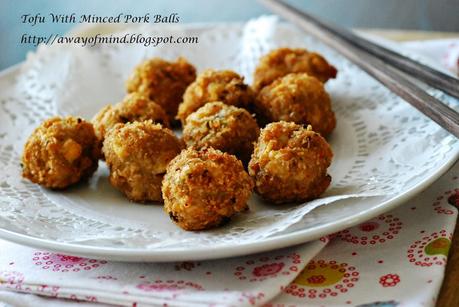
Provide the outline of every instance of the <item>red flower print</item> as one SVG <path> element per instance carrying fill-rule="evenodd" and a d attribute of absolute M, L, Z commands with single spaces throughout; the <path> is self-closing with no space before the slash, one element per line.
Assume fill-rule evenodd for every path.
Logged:
<path fill-rule="evenodd" d="M 443 229 L 437 232 L 434 232 L 430 235 L 424 235 L 417 240 L 410 244 L 407 250 L 407 258 L 409 262 L 417 266 L 425 267 L 429 267 L 435 265 L 443 266 L 446 265 L 447 256 L 450 248 L 451 244 L 452 233 L 448 233 L 445 229 Z"/>
<path fill-rule="evenodd" d="M 281 271 L 284 266 L 284 263 L 272 263 L 270 264 L 265 264 L 261 266 L 255 267 L 253 271 L 253 274 L 258 277 L 265 276 L 267 276 L 275 274 Z"/>
<path fill-rule="evenodd" d="M 367 222 L 360 225 L 359 226 L 359 227 L 361 231 L 370 232 L 378 228 L 379 226 L 379 224 L 375 222 Z"/>
<path fill-rule="evenodd" d="M 77 272 L 85 270 L 86 271 L 95 269 L 108 262 L 103 260 L 90 259 L 79 257 L 47 252 L 36 251 L 32 260 L 35 265 L 39 266 L 45 270 L 51 270 L 55 272 Z"/>
<path fill-rule="evenodd" d="M 381 276 L 379 280 L 379 283 L 384 287 L 393 287 L 397 285 L 400 281 L 400 279 L 399 275 L 395 274 L 386 274 L 388 275 Z"/>
<path fill-rule="evenodd" d="M 325 277 L 322 275 L 314 275 L 308 278 L 307 279 L 308 282 L 312 284 L 320 284 L 324 282 L 325 282 Z"/>
<path fill-rule="evenodd" d="M 263 256 L 247 260 L 236 267 L 233 274 L 238 280 L 245 280 L 249 282 L 260 282 L 270 278 L 275 278 L 279 276 L 287 276 L 292 274 L 296 275 L 299 270 L 299 264 L 301 264 L 302 260 L 299 254 L 296 253 L 286 254 L 282 254 L 267 256 Z"/>
<path fill-rule="evenodd" d="M 60 260 L 60 261 L 64 262 L 75 263 L 79 262 L 84 259 L 81 257 L 72 256 L 59 254 L 56 254 L 56 255 Z"/>
<path fill-rule="evenodd" d="M 335 236 L 346 242 L 354 244 L 371 246 L 372 245 L 384 243 L 395 238 L 402 229 L 403 225 L 402 221 L 398 217 L 391 214 L 383 214 L 378 217 L 357 226 L 355 226 L 337 233 Z"/>
<path fill-rule="evenodd" d="M 175 270 L 179 271 L 182 270 L 191 271 L 196 267 L 202 265 L 200 264 L 202 263 L 198 262 L 184 261 L 186 262 L 177 263 L 175 266 Z"/>
<path fill-rule="evenodd" d="M 336 296 L 341 293 L 345 293 L 351 290 L 359 280 L 360 275 L 356 268 L 346 263 L 339 263 L 334 260 L 327 261 L 325 260 L 311 260 L 305 268 L 297 276 L 295 280 L 283 290 L 286 293 L 295 297 L 313 299 L 323 299 Z"/>

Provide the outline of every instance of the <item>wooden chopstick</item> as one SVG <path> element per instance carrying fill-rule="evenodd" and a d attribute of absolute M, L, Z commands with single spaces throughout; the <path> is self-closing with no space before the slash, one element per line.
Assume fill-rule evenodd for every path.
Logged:
<path fill-rule="evenodd" d="M 281 1 L 271 0 L 260 0 L 260 2 L 276 13 L 308 32 L 339 52 L 388 88 L 452 134 L 459 139 L 459 113 L 444 104 L 439 100 L 431 96 L 412 82 L 399 71 L 377 57 L 349 42 L 324 25 L 316 23 L 312 20 L 303 12 Z"/>
<path fill-rule="evenodd" d="M 387 63 L 408 74 L 414 76 L 418 79 L 459 99 L 459 79 L 456 78 L 434 69 L 428 66 L 413 60 L 403 55 L 363 38 L 344 28 L 340 28 L 317 18 L 303 11 L 302 13 L 311 21 L 316 24 L 326 28 L 354 45 L 381 59 Z"/>

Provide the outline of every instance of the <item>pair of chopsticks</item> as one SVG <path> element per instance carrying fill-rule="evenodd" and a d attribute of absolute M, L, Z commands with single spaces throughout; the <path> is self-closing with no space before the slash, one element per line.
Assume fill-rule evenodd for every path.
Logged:
<path fill-rule="evenodd" d="M 388 49 L 380 46 L 354 34 L 348 30 L 340 28 L 320 20 L 280 0 L 258 0 L 271 10 L 317 38 L 336 50 L 403 99 L 459 139 L 459 113 L 430 95 L 410 80 L 404 73 L 445 92 L 459 99 L 459 80 L 431 68 Z"/>

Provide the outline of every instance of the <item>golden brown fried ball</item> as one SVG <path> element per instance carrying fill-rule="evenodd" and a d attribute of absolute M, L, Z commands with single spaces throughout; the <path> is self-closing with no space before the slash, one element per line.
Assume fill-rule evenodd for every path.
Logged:
<path fill-rule="evenodd" d="M 255 103 L 255 111 L 260 122 L 290 121 L 300 124 L 310 124 L 316 132 L 326 136 L 332 132 L 336 125 L 335 113 L 332 110 L 330 97 L 325 90 L 323 85 L 319 80 L 304 73 L 290 74 L 278 79 L 268 86 L 264 87 L 257 96 Z"/>
<path fill-rule="evenodd" d="M 176 62 L 169 62 L 156 57 L 143 62 L 135 68 L 132 74 L 126 84 L 128 93 L 137 92 L 145 95 L 158 104 L 164 109 L 172 122 L 177 113 L 178 106 L 181 102 L 185 90 L 196 78 L 196 71 L 194 67 L 183 58 L 178 58 Z"/>
<path fill-rule="evenodd" d="M 91 176 L 98 167 L 98 161 L 100 150 L 100 144 L 97 139 L 92 124 L 79 118 L 69 116 L 64 118 L 56 117 L 44 121 L 30 136 L 25 145 L 22 157 L 23 177 L 27 178 L 33 182 L 48 188 L 57 189 L 62 189 L 80 181 L 80 180 Z"/>
<path fill-rule="evenodd" d="M 247 202 L 251 194 L 253 186 L 253 181 L 245 171 L 240 161 L 234 156 L 212 148 L 206 148 L 199 150 L 188 148 L 180 153 L 169 165 L 163 181 L 162 191 L 164 199 L 164 209 L 172 220 L 184 230 L 200 230 L 212 228 L 224 223 L 237 213 L 248 209 Z"/>
<path fill-rule="evenodd" d="M 128 123 L 126 124 L 116 124 L 107 134 L 103 144 L 103 152 L 110 171 L 109 181 L 116 188 L 125 194 L 129 199 L 137 202 L 158 201 L 162 201 L 161 192 L 161 182 L 166 170 L 168 164 L 181 150 L 184 147 L 182 142 L 176 137 L 172 131 L 148 120 L 148 121 Z"/>
<path fill-rule="evenodd" d="M 270 84 L 277 79 L 291 73 L 306 73 L 317 78 L 322 82 L 325 82 L 330 79 L 336 77 L 337 71 L 335 67 L 331 65 L 319 54 L 314 52 L 310 52 L 305 49 L 300 49 L 280 48 L 272 51 L 262 57 L 254 73 L 254 90 L 258 91 L 265 86 Z"/>
<path fill-rule="evenodd" d="M 126 96 L 123 101 L 114 105 L 107 105 L 96 114 L 92 121 L 94 126 L 95 132 L 101 142 L 104 140 L 106 132 L 118 123 L 125 123 L 129 122 L 151 120 L 156 123 L 160 123 L 163 127 L 170 128 L 169 120 L 167 115 L 161 106 L 152 101 L 147 97 L 138 93 L 133 93 Z"/>
<path fill-rule="evenodd" d="M 332 179 L 327 173 L 327 168 L 330 166 L 333 154 L 329 145 L 321 135 L 308 128 L 289 122 L 282 122 L 268 124 L 261 132 L 249 165 L 249 173 L 255 181 L 255 190 L 262 198 L 275 203 L 300 202 L 314 199 L 320 196 L 327 189 Z"/>
<path fill-rule="evenodd" d="M 244 108 L 248 108 L 253 101 L 254 95 L 249 86 L 244 83 L 244 78 L 239 75 L 234 71 L 226 70 L 219 71 L 208 69 L 198 76 L 195 82 L 190 85 L 185 92 L 182 103 L 180 104 L 178 112 L 177 119 L 181 119 L 182 125 L 186 124 L 186 117 L 208 102 L 220 101 L 226 104 Z"/>
<path fill-rule="evenodd" d="M 248 162 L 253 151 L 253 144 L 259 136 L 259 128 L 255 120 L 247 110 L 227 105 L 221 102 L 213 102 L 206 104 L 190 115 L 188 117 L 183 130 L 183 138 L 187 146 L 193 146 L 197 148 L 211 147 L 235 155 L 243 161 Z"/>

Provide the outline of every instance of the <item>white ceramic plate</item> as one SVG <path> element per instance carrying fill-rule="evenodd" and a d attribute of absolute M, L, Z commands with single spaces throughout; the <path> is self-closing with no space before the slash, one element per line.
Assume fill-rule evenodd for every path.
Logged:
<path fill-rule="evenodd" d="M 262 18 L 246 25 L 188 26 L 142 29 L 148 33 L 199 35 L 201 44 L 193 46 L 164 46 L 152 49 L 135 46 L 102 46 L 90 49 L 70 46 L 49 48 L 42 48 L 21 67 L 4 72 L 0 77 L 0 191 L 0 237 L 23 244 L 74 255 L 123 261 L 169 261 L 211 259 L 249 254 L 306 242 L 368 220 L 399 205 L 431 184 L 455 162 L 459 153 L 458 141 L 348 62 L 319 43 L 301 33 L 270 18 Z M 333 178 L 333 184 L 322 199 L 302 205 L 276 206 L 265 203 L 254 196 L 250 201 L 251 212 L 237 216 L 230 224 L 215 230 L 195 233 L 183 231 L 171 223 L 159 205 L 139 205 L 131 203 L 108 184 L 106 166 L 101 162 L 99 169 L 89 183 L 79 185 L 63 192 L 48 191 L 20 178 L 19 159 L 25 139 L 42 120 L 54 114 L 73 114 L 89 118 L 104 104 L 120 100 L 123 95 L 123 81 L 134 65 L 144 58 L 156 55 L 172 59 L 182 54 L 201 70 L 206 67 L 231 68 L 246 76 L 251 83 L 250 75 L 260 55 L 275 47 L 286 46 L 305 47 L 322 52 L 339 69 L 339 77 L 327 84 L 337 116 L 338 127 L 329 139 L 335 154 L 330 173 Z M 452 99 L 432 90 L 433 95 L 451 103 Z"/>

